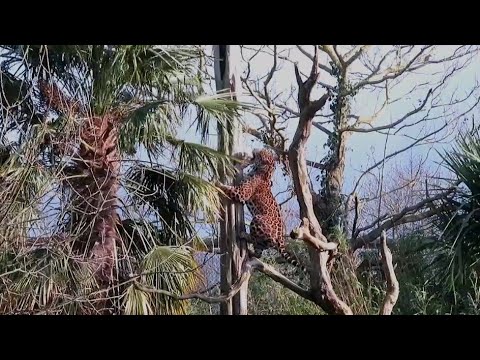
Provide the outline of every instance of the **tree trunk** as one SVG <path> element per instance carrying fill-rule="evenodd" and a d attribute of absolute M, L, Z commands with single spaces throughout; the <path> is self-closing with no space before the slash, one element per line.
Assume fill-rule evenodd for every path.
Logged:
<path fill-rule="evenodd" d="M 102 116 L 97 116 L 83 112 L 78 104 L 66 97 L 56 85 L 49 85 L 44 81 L 40 81 L 40 91 L 48 106 L 59 112 L 68 116 L 82 116 L 88 119 L 81 125 L 80 134 L 80 144 L 79 149 L 70 172 L 72 176 L 65 180 L 69 183 L 72 193 L 71 197 L 72 205 L 70 223 L 71 229 L 70 233 L 78 238 L 74 246 L 77 251 L 90 256 L 95 276 L 100 286 L 105 287 L 114 280 L 113 272 L 116 252 L 116 242 L 120 239 L 116 229 L 117 219 L 116 208 L 119 183 L 120 156 L 118 146 L 118 124 L 123 116 L 118 112 L 112 111 Z"/>
<path fill-rule="evenodd" d="M 312 124 L 315 115 L 326 103 L 329 95 L 325 94 L 319 100 L 311 101 L 311 92 L 319 77 L 318 63 L 319 63 L 318 51 L 315 47 L 315 54 L 310 75 L 304 82 L 296 65 L 295 71 L 298 87 L 298 100 L 300 115 L 297 128 L 288 152 L 288 157 L 295 190 L 300 209 L 300 218 L 308 220 L 302 225 L 308 228 L 310 234 L 319 239 L 324 238 L 321 227 L 314 210 L 312 195 L 309 185 L 306 157 L 306 145 L 311 133 Z M 314 302 L 329 314 L 343 314 L 348 315 L 352 314 L 351 308 L 337 296 L 333 288 L 329 271 L 327 264 L 330 257 L 330 251 L 319 251 L 309 245 L 309 251 L 312 267 L 310 271 L 310 283 Z"/>
<path fill-rule="evenodd" d="M 241 239 L 240 234 L 245 232 L 244 211 L 242 205 L 235 205 L 235 225 L 236 223 L 235 232 L 235 240 L 233 244 L 233 257 L 232 261 L 233 271 L 233 280 L 237 281 L 240 277 L 242 273 L 242 268 L 244 261 L 248 255 L 247 250 L 247 245 L 245 240 Z M 248 286 L 249 278 L 243 284 L 240 290 L 233 298 L 233 315 L 248 315 Z M 235 179 L 235 185 L 238 185 L 241 181 L 243 177 L 243 174 L 240 170 Z"/>
<path fill-rule="evenodd" d="M 350 107 L 348 98 L 343 95 L 347 90 L 347 72 L 345 68 L 338 79 L 339 87 L 339 93 L 331 106 L 331 110 L 335 113 L 334 124 L 334 128 L 328 139 L 329 153 L 326 158 L 321 184 L 321 189 L 319 195 L 315 200 L 315 212 L 323 227 L 326 232 L 331 234 L 334 228 L 338 227 L 346 232 L 346 215 L 341 194 L 344 182 L 345 157 L 346 143 L 349 133 L 341 130 L 347 127 Z"/>
<path fill-rule="evenodd" d="M 119 182 L 120 156 L 118 146 L 117 117 L 111 113 L 100 117 L 94 117 L 88 120 L 81 132 L 81 143 L 77 165 L 85 176 L 76 189 L 79 195 L 78 206 L 84 215 L 82 220 L 87 222 L 87 232 L 83 235 L 84 241 L 93 244 L 90 255 L 96 268 L 95 273 L 99 282 L 105 285 L 113 281 L 113 273 L 116 251 L 116 242 L 120 240 L 117 231 L 117 215 L 116 210 Z"/>
<path fill-rule="evenodd" d="M 339 227 L 345 231 L 346 229 L 346 215 L 344 209 L 343 200 L 341 194 L 344 182 L 345 156 L 347 133 L 341 133 L 331 146 L 331 153 L 327 159 L 322 182 L 322 188 L 314 203 L 315 207 L 315 213 L 318 219 L 320 219 L 322 226 L 327 233 L 331 233 L 335 227 Z M 338 134 L 333 135 L 337 136 Z"/>
<path fill-rule="evenodd" d="M 308 175 L 306 163 L 305 150 L 306 144 L 310 134 L 313 118 L 313 116 L 305 115 L 301 115 L 298 127 L 288 153 L 289 162 L 295 189 L 300 208 L 300 217 L 308 219 L 310 233 L 317 238 L 322 238 L 322 230 L 313 210 L 312 197 L 309 186 Z M 341 300 L 337 296 L 333 288 L 327 265 L 329 257 L 329 252 L 325 251 L 320 252 L 309 246 L 309 251 L 312 267 L 310 274 L 310 281 L 314 302 L 321 306 L 323 310 L 330 314 L 352 314 L 351 309 Z"/>
<path fill-rule="evenodd" d="M 223 205 L 226 210 L 220 223 L 219 240 L 220 250 L 222 254 L 220 263 L 221 269 L 221 292 L 224 294 L 230 291 L 232 283 L 236 282 L 241 274 L 242 265 L 247 254 L 247 246 L 244 240 L 240 240 L 239 234 L 245 230 L 243 206 L 240 204 L 234 204 L 229 201 L 224 201 Z M 234 94 L 239 83 L 236 79 L 232 67 L 231 56 L 231 49 L 229 45 L 214 45 L 215 69 L 215 73 L 216 87 L 217 91 L 229 90 Z M 225 302 L 220 305 L 220 311 L 222 315 L 247 315 L 247 300 L 248 282 L 246 281 L 238 293 L 230 300 Z M 237 122 L 234 122 L 232 131 L 233 139 L 226 139 L 221 136 L 222 132 L 219 124 L 218 131 L 219 136 L 218 149 L 230 155 L 241 152 L 240 130 Z M 228 183 L 223 169 L 219 169 L 221 183 Z M 237 183 L 241 180 L 242 174 L 240 170 L 234 182 Z M 234 99 L 237 97 L 232 93 Z"/>

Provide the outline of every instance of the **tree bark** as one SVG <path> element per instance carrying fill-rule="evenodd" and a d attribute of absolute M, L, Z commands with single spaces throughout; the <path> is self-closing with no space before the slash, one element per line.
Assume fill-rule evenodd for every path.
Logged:
<path fill-rule="evenodd" d="M 80 208 L 85 215 L 83 221 L 90 223 L 93 233 L 87 230 L 85 236 L 89 237 L 93 244 L 91 256 L 96 267 L 95 272 L 100 282 L 107 284 L 113 282 L 113 274 L 116 252 L 116 243 L 120 240 L 117 230 L 117 215 L 116 211 L 117 193 L 120 185 L 118 179 L 120 167 L 120 157 L 118 147 L 118 139 L 117 124 L 119 119 L 114 114 L 108 114 L 102 117 L 97 117 L 88 120 L 84 130 L 81 134 L 82 143 L 80 147 L 79 158 L 77 165 L 86 176 L 78 188 L 76 189 L 80 195 Z"/>
<path fill-rule="evenodd" d="M 310 135 L 313 121 L 316 112 L 324 106 L 328 98 L 328 93 L 315 101 L 310 100 L 311 91 L 317 81 L 319 76 L 318 61 L 318 51 L 316 48 L 313 64 L 309 78 L 304 82 L 302 81 L 297 67 L 295 67 L 297 82 L 299 86 L 298 99 L 300 113 L 299 122 L 293 139 L 288 152 L 288 157 L 296 194 L 300 209 L 300 217 L 308 219 L 310 234 L 319 239 L 324 238 L 321 227 L 316 216 L 313 208 L 312 195 L 309 186 L 306 158 L 306 145 Z M 309 253 L 312 265 L 310 272 L 310 283 L 314 300 L 325 311 L 330 314 L 339 314 L 350 315 L 352 312 L 348 305 L 338 298 L 333 288 L 327 265 L 329 258 L 329 252 L 325 251 L 319 251 L 313 247 L 309 247 Z"/>
<path fill-rule="evenodd" d="M 233 281 L 237 281 L 242 274 L 242 265 L 248 256 L 247 249 L 247 242 L 239 235 L 245 232 L 244 210 L 242 204 L 235 204 L 235 222 L 236 226 L 235 231 L 235 240 L 233 244 L 233 257 L 232 261 L 233 271 Z M 248 315 L 248 290 L 249 278 L 247 278 L 237 294 L 233 298 L 233 315 Z M 240 167 L 237 167 L 238 173 L 235 179 L 235 185 L 238 185 L 241 181 L 243 177 L 243 173 Z"/>
<path fill-rule="evenodd" d="M 399 283 L 396 277 L 393 264 L 392 254 L 387 245 L 386 236 L 386 232 L 382 230 L 381 239 L 381 252 L 384 269 L 387 285 L 387 289 L 386 294 L 383 305 L 380 310 L 380 315 L 391 315 L 391 314 L 399 296 Z"/>
<path fill-rule="evenodd" d="M 312 197 L 308 184 L 308 177 L 305 153 L 305 146 L 309 136 L 313 118 L 313 116 L 301 116 L 296 133 L 288 154 L 290 167 L 296 193 L 300 208 L 300 217 L 307 218 L 310 225 L 310 232 L 317 238 L 323 238 L 322 230 L 313 210 Z M 329 272 L 327 268 L 327 264 L 329 257 L 329 253 L 325 251 L 320 252 L 309 246 L 309 253 L 312 265 L 310 273 L 310 282 L 313 295 L 316 303 L 321 306 L 323 310 L 330 314 L 352 314 L 351 309 L 342 301 L 337 296 L 333 288 Z"/>
<path fill-rule="evenodd" d="M 331 233 L 332 229 L 336 227 L 340 227 L 346 229 L 344 208 L 341 193 L 343 187 L 344 177 L 345 161 L 346 133 L 340 133 L 338 143 L 333 145 L 333 152 L 327 162 L 325 169 L 324 182 L 320 195 L 315 203 L 316 211 L 319 219 L 322 219 L 322 223 L 328 233 Z"/>
<path fill-rule="evenodd" d="M 346 68 L 339 79 L 339 92 L 334 103 L 331 107 L 335 114 L 334 123 L 335 129 L 329 136 L 327 144 L 329 145 L 330 151 L 324 164 L 321 186 L 321 190 L 315 201 L 315 211 L 327 233 L 331 233 L 335 227 L 339 227 L 346 231 L 346 214 L 344 210 L 343 201 L 341 196 L 344 180 L 346 142 L 349 135 L 347 131 L 342 131 L 348 124 L 349 107 L 348 100 L 343 94 L 346 87 Z"/>
<path fill-rule="evenodd" d="M 89 254 L 96 278 L 100 286 L 105 287 L 113 281 L 116 250 L 116 243 L 120 240 L 117 230 L 117 215 L 116 211 L 117 199 L 117 194 L 119 187 L 120 156 L 118 146 L 118 126 L 122 118 L 121 112 L 111 111 L 100 116 L 87 113 L 85 122 L 81 125 L 79 150 L 72 169 L 74 176 L 68 180 L 72 189 L 72 196 L 71 225 L 79 240 L 74 244 L 77 251 Z M 47 104 L 59 113 L 77 116 L 82 113 L 80 106 L 64 95 L 56 85 L 49 85 L 45 82 L 40 82 L 40 91 Z"/>
<path fill-rule="evenodd" d="M 245 231 L 244 216 L 243 206 L 240 204 L 235 204 L 225 199 L 223 205 L 225 210 L 223 218 L 220 222 L 220 250 L 222 254 L 220 263 L 221 269 L 221 284 L 220 286 L 222 294 L 228 293 L 231 289 L 232 283 L 236 283 L 242 272 L 242 265 L 247 255 L 247 245 L 245 241 L 241 240 L 239 234 Z M 216 87 L 217 91 L 230 90 L 232 94 L 232 98 L 236 100 L 236 88 L 239 83 L 236 78 L 232 64 L 231 57 L 231 49 L 230 45 L 214 45 L 215 69 L 215 73 Z M 247 315 L 247 302 L 248 280 L 246 280 L 237 294 L 220 305 L 220 312 L 224 315 Z M 240 137 L 242 133 L 238 123 L 235 121 L 231 124 L 232 128 L 233 139 L 226 139 L 220 136 L 222 130 L 218 127 L 219 141 L 218 146 L 219 150 L 231 155 L 242 151 Z M 220 182 L 227 183 L 227 181 L 224 170 L 219 168 L 220 178 Z M 234 181 L 235 184 L 242 180 L 242 171 L 238 168 L 238 173 Z"/>

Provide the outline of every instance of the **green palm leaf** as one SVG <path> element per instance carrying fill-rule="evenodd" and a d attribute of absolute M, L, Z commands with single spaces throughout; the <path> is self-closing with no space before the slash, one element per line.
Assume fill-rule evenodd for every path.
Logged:
<path fill-rule="evenodd" d="M 2 295 L 1 307 L 0 311 L 17 313 L 28 312 L 34 313 L 44 311 L 48 313 L 65 313 L 67 309 L 71 310 L 72 301 L 81 302 L 87 305 L 88 295 L 97 289 L 94 278 L 85 263 L 79 262 L 72 258 L 70 243 L 58 243 L 54 236 L 51 239 L 41 241 L 44 245 L 39 248 L 31 248 L 29 244 L 20 251 L 16 253 L 4 250 L 0 259 L 0 266 L 7 275 L 2 277 L 4 285 L 0 287 Z M 87 313 L 84 305 L 77 307 L 77 313 Z"/>
<path fill-rule="evenodd" d="M 139 289 L 134 285 L 130 285 L 127 289 L 124 300 L 125 315 L 150 315 L 155 314 L 150 304 L 152 303 L 151 295 Z"/>
<path fill-rule="evenodd" d="M 441 233 L 440 241 L 435 244 L 439 254 L 437 258 L 439 268 L 444 270 L 440 274 L 441 279 L 449 279 L 449 289 L 455 293 L 467 291 L 471 285 L 469 280 L 472 272 L 478 271 L 480 256 L 480 180 L 480 138 L 478 134 L 468 134 L 460 136 L 452 152 L 442 155 L 449 170 L 456 174 L 463 186 L 459 188 L 454 198 L 445 200 L 442 213 L 438 217 L 436 224 Z"/>
<path fill-rule="evenodd" d="M 194 215 L 199 213 L 210 219 L 217 216 L 220 205 L 220 202 L 216 188 L 212 183 L 195 176 L 182 172 L 168 170 L 164 168 L 150 168 L 141 166 L 132 169 L 127 176 L 128 182 L 126 186 L 133 198 L 148 202 L 158 213 L 159 217 L 165 222 L 172 224 L 172 220 L 180 221 L 189 228 L 188 224 L 187 215 Z"/>
<path fill-rule="evenodd" d="M 197 174 L 200 176 L 207 174 L 216 178 L 219 177 L 218 169 L 224 169 L 229 176 L 234 175 L 234 169 L 233 165 L 235 161 L 234 158 L 223 153 L 206 146 L 199 144 L 176 139 L 170 137 L 166 140 L 174 147 L 176 155 L 178 153 L 178 162 L 179 170 L 191 174 Z"/>
<path fill-rule="evenodd" d="M 156 314 L 186 314 L 188 307 L 186 302 L 176 300 L 172 297 L 161 293 L 155 292 L 155 290 L 163 290 L 176 295 L 193 292 L 198 287 L 202 277 L 197 264 L 189 250 L 179 247 L 169 247 L 161 246 L 155 248 L 147 254 L 141 263 L 140 270 L 142 274 L 139 281 L 143 286 L 154 290 L 148 294 L 141 290 L 130 287 L 125 296 L 126 309 L 132 314 L 147 314 L 151 313 L 153 308 Z"/>

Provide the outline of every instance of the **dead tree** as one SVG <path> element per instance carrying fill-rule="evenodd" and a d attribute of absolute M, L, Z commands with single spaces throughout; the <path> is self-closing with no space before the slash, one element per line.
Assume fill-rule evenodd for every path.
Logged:
<path fill-rule="evenodd" d="M 243 47 L 243 59 L 247 64 L 243 82 L 244 88 L 259 105 L 259 109 L 254 114 L 260 121 L 245 127 L 246 132 L 259 139 L 267 145 L 276 147 L 280 153 L 286 151 L 291 123 L 297 119 L 302 123 L 302 113 L 306 100 L 304 96 L 309 87 L 298 86 L 298 96 L 293 90 L 285 96 L 287 85 L 275 92 L 267 86 L 282 71 L 290 71 L 287 66 L 280 70 L 280 62 L 294 64 L 296 82 L 300 85 L 302 72 L 297 63 L 306 59 L 317 63 L 318 70 L 324 72 L 324 77 L 315 83 L 331 93 L 329 105 L 317 111 L 313 116 L 311 124 L 316 141 L 320 140 L 326 149 L 326 153 L 317 152 L 324 158 L 305 159 L 313 178 L 316 170 L 318 191 L 314 191 L 314 182 L 310 183 L 315 214 L 323 229 L 329 234 L 336 226 L 348 230 L 347 214 L 351 200 L 358 191 L 360 186 L 374 170 L 381 168 L 387 163 L 399 158 L 413 149 L 432 148 L 434 143 L 448 140 L 464 119 L 479 104 L 478 87 L 475 83 L 461 94 L 457 87 L 451 93 L 446 90 L 455 85 L 453 81 L 460 72 L 466 70 L 478 52 L 478 46 L 459 46 L 448 51 L 431 45 L 423 46 L 404 45 L 388 47 L 319 45 L 314 47 L 314 53 L 305 47 L 298 45 L 280 50 L 278 46 Z M 361 174 L 356 178 L 353 188 L 345 194 L 344 184 L 347 146 L 352 137 L 368 136 L 368 134 L 405 138 L 406 145 L 385 154 L 371 166 L 356 166 Z M 253 78 L 254 59 L 262 57 L 273 62 L 271 69 Z M 356 100 L 371 92 L 378 98 L 372 109 L 364 110 L 363 105 Z M 388 119 L 388 111 L 402 101 L 409 107 L 394 118 Z M 404 214 L 401 208 L 398 214 L 389 215 L 381 222 L 411 214 L 411 210 Z M 425 201 L 409 205 L 417 211 L 425 210 Z M 426 75 L 415 74 L 428 69 L 437 74 L 436 78 Z M 408 84 L 408 79 L 414 74 L 421 79 Z M 371 114 L 357 114 L 358 108 L 362 111 L 371 111 Z M 363 234 L 359 233 L 352 237 L 352 241 Z M 407 221 L 416 221 L 416 217 L 411 217 Z M 394 227 L 385 225 L 386 231 Z"/>
<path fill-rule="evenodd" d="M 281 153 L 287 153 L 302 225 L 291 235 L 300 237 L 309 244 L 310 257 L 312 264 L 311 287 L 318 304 L 329 313 L 351 313 L 350 309 L 335 295 L 329 274 L 334 257 L 332 250 L 326 251 L 325 238 L 329 241 L 335 229 L 340 229 L 347 235 L 349 227 L 352 235 L 350 239 L 351 249 L 355 250 L 380 238 L 383 234 L 399 225 L 421 221 L 435 215 L 439 209 L 432 205 L 452 193 L 453 188 L 441 189 L 429 196 L 406 206 L 395 213 L 381 214 L 372 223 L 352 230 L 347 221 L 348 205 L 358 190 L 358 184 L 374 170 L 384 166 L 389 160 L 398 158 L 409 150 L 447 139 L 464 118 L 479 103 L 478 88 L 475 84 L 462 96 L 454 92 L 449 99 L 443 96 L 451 79 L 471 63 L 478 52 L 478 47 L 459 46 L 446 55 L 439 54 L 433 46 L 398 46 L 381 48 L 368 46 L 343 47 L 332 45 L 314 46 L 313 53 L 302 46 L 280 50 L 278 46 L 245 47 L 243 53 L 247 66 L 243 80 L 244 88 L 260 106 L 254 115 L 260 120 L 257 127 L 250 125 L 245 127 L 245 131 Z M 363 171 L 350 194 L 343 194 L 348 142 L 352 135 L 376 133 L 386 136 L 391 133 L 409 140 L 407 145 L 391 152 L 384 152 L 382 159 Z M 297 89 L 286 95 L 284 89 L 274 94 L 269 84 L 280 69 L 280 60 L 284 63 L 293 63 Z M 353 105 L 360 92 L 374 91 L 379 95 L 380 103 L 371 115 L 356 115 Z M 395 92 L 409 75 L 427 67 L 438 67 L 448 65 L 447 70 L 439 69 L 440 76 L 435 81 L 427 77 L 425 82 L 416 82 L 399 94 Z M 312 131 L 318 131 L 327 138 L 324 144 L 328 151 L 319 162 L 316 158 L 307 159 L 307 142 L 312 135 Z M 418 101 L 401 115 L 387 122 L 383 116 L 393 104 L 411 96 L 418 96 Z M 271 58 L 272 66 L 263 76 L 252 79 L 253 57 Z M 305 77 L 291 54 L 295 49 L 313 62 L 309 74 Z M 299 119 L 292 141 L 287 149 L 288 128 L 293 119 Z M 318 84 L 327 93 L 315 100 L 312 94 Z M 312 171 L 321 171 L 317 178 L 319 189 L 315 192 Z M 420 129 L 413 137 L 407 133 L 418 125 Z M 320 71 L 327 75 L 327 79 L 319 78 Z M 324 106 L 330 96 L 329 106 Z M 298 109 L 293 108 L 295 101 Z"/>
<path fill-rule="evenodd" d="M 399 225 L 425 220 L 438 213 L 438 201 L 451 195 L 455 187 L 447 187 L 433 191 L 393 213 L 380 214 L 369 223 L 360 218 L 359 205 L 362 196 L 358 192 L 363 181 L 376 170 L 382 169 L 382 185 L 385 164 L 414 149 L 447 139 L 479 102 L 478 87 L 475 83 L 463 96 L 455 91 L 447 95 L 453 79 L 475 59 L 479 48 L 471 46 L 459 46 L 446 55 L 434 47 L 406 45 L 389 47 L 314 45 L 312 51 L 302 46 L 286 47 L 282 49 L 278 46 L 242 47 L 242 58 L 246 65 L 242 80 L 243 88 L 257 106 L 252 113 L 258 121 L 245 121 L 244 131 L 278 153 L 289 173 L 298 205 L 300 226 L 291 232 L 291 237 L 303 240 L 308 248 L 310 263 L 310 286 L 306 290 L 256 259 L 244 261 L 243 272 L 261 271 L 299 295 L 317 304 L 328 314 L 353 314 L 349 304 L 338 296 L 332 283 L 335 260 L 339 250 L 333 234 L 339 229 L 349 241 L 351 252 L 380 239 L 380 252 L 387 283 L 387 293 L 380 314 L 390 314 L 398 297 L 399 285 L 393 270 L 392 256 L 387 246 L 387 233 Z M 382 159 L 362 169 L 352 188 L 345 193 L 345 171 L 347 163 L 347 146 L 354 136 L 364 136 L 373 133 L 386 137 Z M 289 94 L 284 88 L 274 89 L 275 80 L 283 69 L 295 82 Z M 360 108 L 358 98 L 372 91 L 378 98 L 377 106 L 367 110 Z M 223 302 L 232 297 L 247 276 L 240 276 L 220 300 L 208 300 Z M 254 60 L 271 61 L 272 67 L 264 74 L 255 74 Z M 428 68 L 438 76 L 428 75 L 410 85 L 404 79 Z M 390 152 L 386 149 L 390 136 L 402 137 L 407 143 Z M 327 149 L 323 154 L 309 149 L 313 138 Z M 388 114 L 389 109 L 401 102 L 405 103 L 400 114 Z M 301 59 L 311 61 L 306 75 L 302 71 Z M 353 224 L 349 224 L 347 214 L 353 210 Z M 368 115 L 356 114 L 358 110 L 372 112 Z M 384 195 L 384 190 L 380 185 L 379 196 Z M 417 102 L 409 101 L 409 97 L 416 97 Z M 318 89 L 323 87 L 323 93 L 317 94 Z M 296 50 L 297 58 L 292 55 Z"/>

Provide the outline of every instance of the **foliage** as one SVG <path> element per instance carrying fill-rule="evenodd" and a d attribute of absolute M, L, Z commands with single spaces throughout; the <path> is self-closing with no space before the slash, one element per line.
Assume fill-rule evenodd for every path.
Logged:
<path fill-rule="evenodd" d="M 153 249 L 143 257 L 139 269 L 141 275 L 139 281 L 151 289 L 161 289 L 179 295 L 186 293 L 194 292 L 202 279 L 197 265 L 187 248 L 160 246 Z M 133 315 L 164 314 L 187 314 L 189 303 L 184 301 L 176 301 L 172 297 L 162 294 L 150 293 L 138 288 L 133 284 L 127 288 L 124 299 L 125 313 Z"/>
<path fill-rule="evenodd" d="M 431 246 L 433 240 L 423 235 L 425 234 L 420 232 L 410 234 L 397 240 L 391 247 L 394 259 L 395 268 L 395 272 L 400 285 L 400 291 L 398 300 L 394 310 L 394 314 L 415 315 L 442 314 L 446 311 L 440 294 L 433 280 L 435 270 L 432 266 L 433 256 Z"/>
<path fill-rule="evenodd" d="M 217 212 L 219 202 L 211 184 L 205 179 L 214 177 L 220 164 L 232 172 L 232 159 L 207 147 L 209 129 L 216 123 L 228 134 L 230 122 L 242 107 L 224 94 L 208 95 L 205 80 L 198 69 L 203 52 L 197 46 L 115 45 L 1 45 L 0 50 L 2 95 L 0 112 L 2 142 L 11 143 L 2 151 L 0 225 L 2 229 L 1 273 L 4 280 L 0 305 L 5 312 L 50 311 L 57 313 L 92 313 L 105 306 L 114 312 L 135 314 L 182 313 L 186 311 L 185 303 L 172 300 L 157 292 L 145 292 L 134 285 L 132 278 L 148 288 L 180 293 L 189 292 L 201 279 L 195 270 L 197 265 L 185 244 L 201 248 L 195 226 L 195 218 L 201 216 L 211 219 Z M 119 179 L 122 187 L 118 194 L 118 230 L 122 241 L 117 246 L 117 280 L 107 289 L 110 300 L 103 304 L 95 303 L 90 296 L 105 297 L 96 284 L 89 284 L 85 278 L 91 269 L 82 265 L 89 262 L 88 254 L 79 254 L 73 245 L 78 229 L 68 227 L 69 219 L 75 211 L 68 194 L 76 192 L 79 176 L 83 176 L 74 160 L 81 140 L 78 135 L 91 116 L 101 116 L 116 110 L 126 115 L 119 126 L 118 147 L 123 169 Z M 53 108 L 38 94 L 41 81 L 55 85 L 63 95 L 64 104 Z M 177 139 L 178 132 L 192 116 L 203 145 Z M 39 234 L 48 248 L 28 250 Z M 63 245 L 56 244 L 56 233 L 69 240 Z M 52 246 L 63 250 L 51 251 Z M 136 161 L 125 161 L 134 156 Z M 168 160 L 170 167 L 163 165 Z"/>
<path fill-rule="evenodd" d="M 324 315 L 323 311 L 316 305 L 292 292 L 281 285 L 260 273 L 255 273 L 251 279 L 249 289 L 249 301 L 248 305 L 250 314 L 255 315 Z"/>
<path fill-rule="evenodd" d="M 40 246 L 31 245 L 20 249 L 5 245 L 0 253 L 0 273 L 3 281 L 0 287 L 0 312 L 5 313 L 35 313 L 60 314 L 95 313 L 94 301 L 88 295 L 97 291 L 97 286 L 91 272 L 86 263 L 71 257 L 71 243 L 65 242 L 57 238 L 49 241 Z"/>
<path fill-rule="evenodd" d="M 446 282 L 440 280 L 439 275 L 443 274 L 442 264 L 436 261 L 437 251 L 436 240 L 422 232 L 409 234 L 397 239 L 394 244 L 390 245 L 394 260 L 395 272 L 400 285 L 400 291 L 397 303 L 392 313 L 396 315 L 437 315 L 460 314 L 478 314 L 478 284 L 474 274 L 472 274 L 470 290 L 466 291 L 462 297 L 455 301 L 454 293 Z M 384 294 L 373 289 L 382 289 L 384 285 L 384 278 L 372 276 L 372 269 L 366 268 L 362 280 L 369 295 L 377 293 L 376 298 L 381 301 Z"/>
<path fill-rule="evenodd" d="M 433 258 L 432 265 L 434 272 L 434 280 L 443 300 L 450 306 L 452 313 L 462 313 L 472 311 L 471 304 L 466 300 L 476 297 L 480 255 L 480 240 L 479 236 L 480 204 L 479 200 L 480 192 L 478 181 L 480 174 L 480 138 L 477 133 L 460 134 L 451 152 L 443 155 L 447 168 L 459 178 L 460 184 L 454 196 L 445 200 L 441 205 L 442 213 L 434 220 L 438 235 L 438 240 L 433 243 L 431 249 Z"/>

